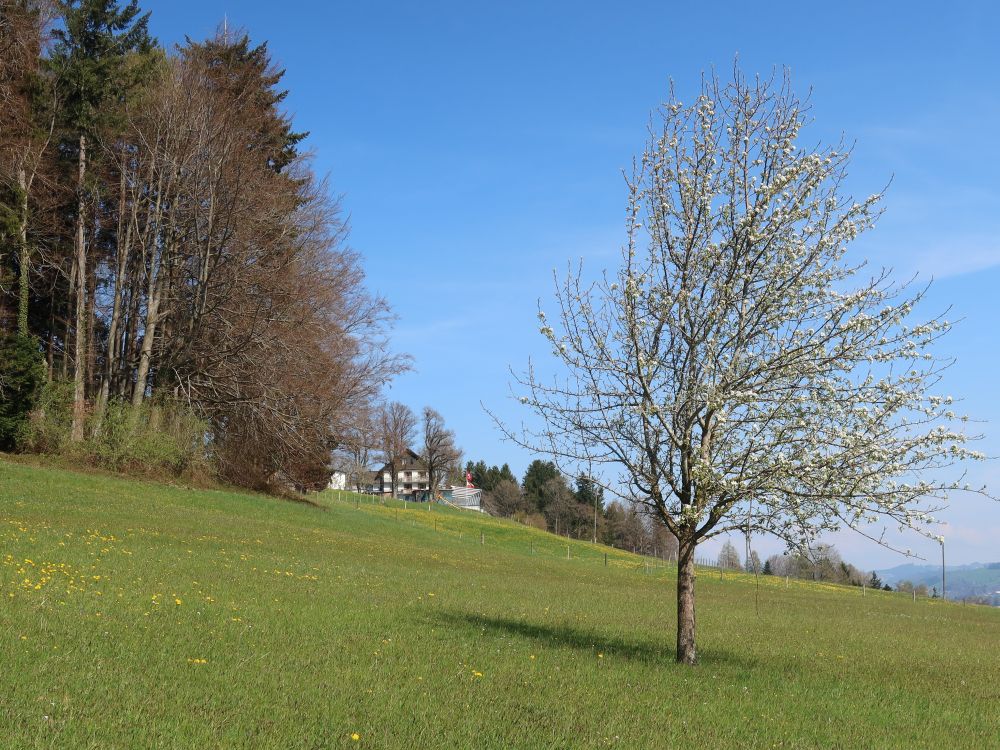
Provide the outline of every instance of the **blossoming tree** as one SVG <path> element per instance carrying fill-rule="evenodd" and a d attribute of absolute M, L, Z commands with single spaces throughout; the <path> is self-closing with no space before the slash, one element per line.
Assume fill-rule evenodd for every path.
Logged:
<path fill-rule="evenodd" d="M 571 466 L 605 467 L 607 491 L 644 503 L 678 540 L 677 661 L 695 664 L 695 547 L 706 539 L 729 532 L 772 534 L 801 550 L 825 531 L 847 526 L 887 545 L 886 524 L 930 534 L 936 512 L 952 490 L 963 489 L 962 461 L 983 456 L 968 448 L 971 437 L 951 409 L 952 398 L 934 394 L 948 361 L 930 351 L 950 325 L 943 317 L 913 322 L 914 309 L 926 290 L 894 282 L 886 270 L 873 273 L 844 255 L 849 243 L 876 223 L 881 193 L 856 202 L 843 191 L 850 152 L 841 147 L 801 149 L 797 145 L 809 108 L 792 93 L 789 80 L 749 80 L 737 72 L 730 83 L 705 78 L 696 101 L 687 105 L 672 97 L 661 109 L 644 152 L 628 177 L 627 231 L 619 269 L 588 282 L 581 267 L 556 284 L 557 317 L 539 313 L 541 328 L 561 366 L 555 379 L 542 376 L 532 363 L 516 380 L 522 402 L 538 415 L 539 429 L 500 427 L 511 439 Z"/>

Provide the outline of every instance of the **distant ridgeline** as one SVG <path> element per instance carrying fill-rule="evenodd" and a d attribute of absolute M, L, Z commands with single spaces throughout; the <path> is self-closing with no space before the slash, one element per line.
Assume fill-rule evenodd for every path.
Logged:
<path fill-rule="evenodd" d="M 1000 562 L 990 562 L 946 567 L 946 594 L 948 599 L 973 601 L 994 606 L 1000 606 Z M 884 581 L 894 586 L 902 581 L 908 581 L 916 585 L 921 584 L 941 590 L 941 566 L 906 564 L 889 569 L 876 571 Z"/>

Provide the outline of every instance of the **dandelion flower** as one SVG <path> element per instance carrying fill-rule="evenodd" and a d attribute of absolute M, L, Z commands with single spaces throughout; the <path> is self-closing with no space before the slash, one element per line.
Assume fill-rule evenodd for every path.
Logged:
<path fill-rule="evenodd" d="M 360 736 L 357 732 L 353 733 L 352 732 L 351 739 L 354 741 L 358 741 L 360 740 Z"/>

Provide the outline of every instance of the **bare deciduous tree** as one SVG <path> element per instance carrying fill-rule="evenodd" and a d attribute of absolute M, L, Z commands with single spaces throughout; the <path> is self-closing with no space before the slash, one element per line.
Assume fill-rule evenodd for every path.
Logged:
<path fill-rule="evenodd" d="M 344 458 L 343 465 L 347 478 L 347 485 L 355 488 L 357 492 L 361 492 L 371 473 L 372 455 L 378 442 L 378 434 L 372 406 L 366 404 L 355 411 L 349 424 L 341 430 L 340 451 Z"/>
<path fill-rule="evenodd" d="M 619 270 L 589 283 L 578 269 L 557 285 L 558 323 L 539 311 L 540 327 L 566 377 L 550 379 L 531 366 L 518 380 L 524 403 L 541 418 L 542 429 L 504 432 L 522 445 L 550 453 L 571 472 L 586 465 L 621 473 L 605 482 L 610 492 L 645 503 L 678 540 L 677 661 L 695 664 L 695 549 L 704 539 L 729 532 L 774 534 L 796 548 L 811 543 L 822 531 L 847 526 L 887 544 L 874 525 L 888 524 L 931 533 L 932 513 L 953 490 L 964 489 L 959 463 L 982 456 L 966 447 L 971 437 L 951 413 L 951 398 L 934 393 L 947 365 L 929 349 L 950 327 L 943 317 L 913 322 L 913 310 L 924 294 L 893 282 L 886 271 L 864 274 L 864 265 L 846 260 L 847 245 L 877 221 L 881 193 L 856 202 L 843 192 L 849 153 L 844 147 L 801 149 L 797 143 L 809 109 L 784 81 L 746 80 L 738 71 L 730 83 L 706 77 L 694 102 L 686 106 L 670 93 L 642 156 L 628 177 L 627 231 Z"/>
<path fill-rule="evenodd" d="M 425 407 L 422 414 L 423 450 L 423 458 L 428 474 L 428 486 L 432 500 L 437 491 L 443 475 L 450 466 L 454 465 L 461 455 L 455 443 L 455 436 L 453 431 L 446 428 L 443 417 L 437 411 L 430 407 Z"/>
<path fill-rule="evenodd" d="M 382 407 L 380 411 L 378 421 L 378 431 L 380 451 L 386 464 L 389 468 L 391 476 L 391 494 L 395 498 L 397 489 L 399 463 L 415 440 L 417 425 L 417 418 L 409 407 L 399 402 L 392 402 Z"/>
<path fill-rule="evenodd" d="M 727 540 L 723 546 L 718 556 L 717 563 L 719 567 L 733 569 L 737 569 L 741 567 L 741 561 L 738 552 L 733 544 Z"/>

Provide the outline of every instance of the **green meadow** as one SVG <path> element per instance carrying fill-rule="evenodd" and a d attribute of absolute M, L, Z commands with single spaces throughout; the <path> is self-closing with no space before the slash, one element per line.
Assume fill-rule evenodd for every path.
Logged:
<path fill-rule="evenodd" d="M 1000 610 L 839 587 L 701 572 L 697 583 L 700 666 L 689 668 L 673 664 L 674 572 L 660 563 L 447 507 L 379 505 L 343 492 L 320 495 L 318 507 L 251 494 L 198 490 L 0 461 L 0 748 L 574 748 L 777 747 L 781 748 L 1000 747 Z"/>

